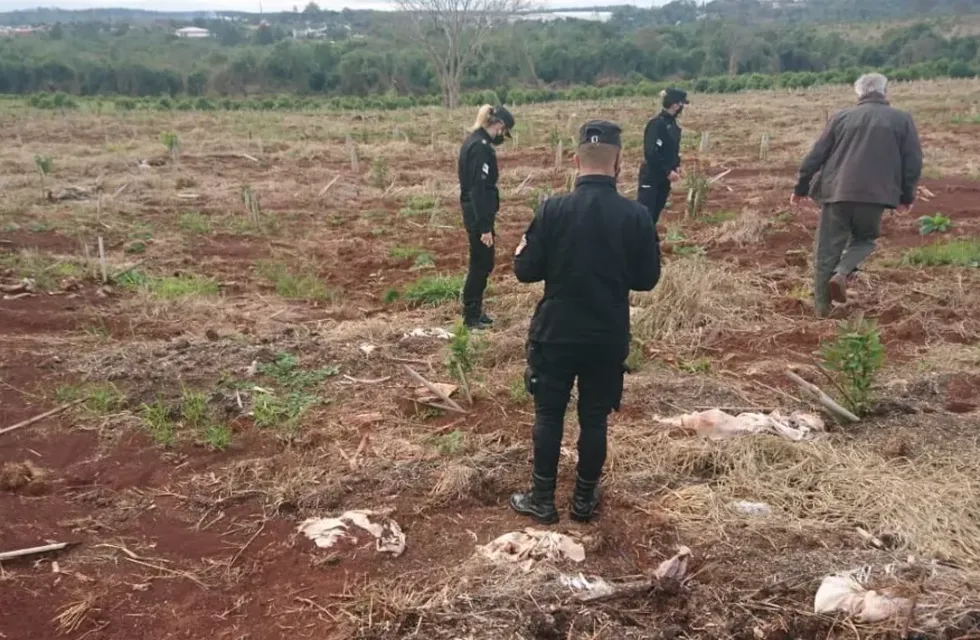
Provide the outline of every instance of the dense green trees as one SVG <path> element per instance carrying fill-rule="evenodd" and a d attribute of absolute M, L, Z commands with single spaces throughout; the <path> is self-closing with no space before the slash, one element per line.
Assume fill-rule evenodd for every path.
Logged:
<path fill-rule="evenodd" d="M 697 18 L 699 8 L 690 2 L 674 2 L 659 10 L 622 9 L 607 23 L 578 21 L 526 22 L 497 26 L 481 49 L 478 62 L 463 77 L 464 93 L 492 90 L 501 95 L 548 97 L 547 87 L 560 88 L 624 85 L 633 86 L 685 81 L 699 90 L 729 91 L 781 83 L 798 87 L 848 77 L 860 69 L 889 68 L 897 78 L 943 75 L 963 77 L 980 73 L 980 36 L 950 37 L 943 23 L 921 23 L 884 30 L 873 38 L 863 34 L 872 25 L 855 25 L 851 29 L 802 24 L 776 16 L 755 25 L 741 22 L 731 4 L 750 16 L 761 5 L 753 0 L 725 0 L 725 19 Z M 110 95 L 177 99 L 226 96 L 239 100 L 259 94 L 301 94 L 325 96 L 384 96 L 380 101 L 425 102 L 439 91 L 435 72 L 422 52 L 398 37 L 398 21 L 393 15 L 363 12 L 327 13 L 312 6 L 284 20 L 265 27 L 226 20 L 197 20 L 216 35 L 207 41 L 174 38 L 172 29 L 151 25 L 86 22 L 61 24 L 42 35 L 0 39 L 0 92 L 17 94 L 60 93 L 85 96 Z M 314 21 L 337 37 L 320 40 L 292 39 L 292 31 Z M 936 9 L 953 10 L 957 5 L 951 0 L 915 0 Z M 806 6 L 845 7 L 843 0 L 811 0 Z M 706 6 L 709 13 L 720 6 L 719 0 Z M 884 0 L 882 12 L 897 4 Z"/>

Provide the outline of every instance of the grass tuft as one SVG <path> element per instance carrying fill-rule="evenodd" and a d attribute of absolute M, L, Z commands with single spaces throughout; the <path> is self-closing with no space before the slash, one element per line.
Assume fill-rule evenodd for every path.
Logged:
<path fill-rule="evenodd" d="M 402 298 L 409 303 L 418 306 L 438 306 L 445 303 L 459 300 L 464 281 L 464 275 L 438 275 L 436 276 L 427 276 L 419 279 L 407 286 L 403 293 Z"/>
<path fill-rule="evenodd" d="M 901 263 L 908 266 L 923 266 L 927 267 L 936 266 L 980 267 L 980 241 L 973 239 L 958 239 L 956 240 L 939 242 L 926 246 L 910 249 L 903 257 Z"/>
<path fill-rule="evenodd" d="M 316 274 L 311 271 L 292 272 L 284 263 L 268 261 L 259 264 L 257 268 L 259 274 L 271 282 L 274 286 L 277 294 L 284 298 L 319 301 L 333 301 L 336 297 L 336 293 L 328 288 Z"/>

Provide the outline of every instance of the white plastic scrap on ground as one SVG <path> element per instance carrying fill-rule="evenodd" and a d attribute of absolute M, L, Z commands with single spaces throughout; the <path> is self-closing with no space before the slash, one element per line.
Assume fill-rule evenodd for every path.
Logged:
<path fill-rule="evenodd" d="M 450 332 L 441 328 L 424 328 L 418 327 L 403 335 L 403 339 L 417 338 L 421 338 L 425 339 L 429 338 L 433 338 L 441 340 L 450 340 L 455 336 Z"/>
<path fill-rule="evenodd" d="M 555 562 L 566 560 L 581 562 L 585 559 L 584 546 L 563 534 L 529 528 L 522 531 L 507 533 L 485 545 L 478 547 L 478 551 L 490 560 L 496 562 L 523 563 L 525 569 L 530 569 L 534 563 L 543 560 Z"/>
<path fill-rule="evenodd" d="M 862 583 L 867 580 L 868 570 L 859 570 L 837 575 L 825 576 L 815 596 L 814 609 L 816 613 L 832 613 L 841 612 L 854 616 L 861 622 L 875 623 L 896 617 L 909 614 L 914 604 L 910 600 L 867 589 Z"/>
<path fill-rule="evenodd" d="M 729 504 L 734 510 L 744 515 L 761 517 L 770 515 L 772 512 L 772 508 L 767 504 L 759 502 L 741 501 L 735 501 Z"/>
<path fill-rule="evenodd" d="M 576 576 L 561 575 L 559 580 L 562 585 L 576 592 L 592 596 L 599 597 L 610 595 L 616 591 L 615 587 L 607 582 L 602 577 L 588 578 L 580 573 Z"/>
<path fill-rule="evenodd" d="M 377 552 L 389 553 L 396 557 L 402 554 L 406 547 L 406 538 L 397 522 L 389 518 L 386 514 L 367 510 L 351 510 L 335 518 L 312 518 L 307 520 L 299 527 L 299 531 L 308 537 L 320 548 L 331 548 L 340 541 L 346 539 L 357 541 L 357 537 L 351 528 L 356 527 L 372 535 L 376 541 Z"/>
<path fill-rule="evenodd" d="M 796 442 L 812 440 L 816 435 L 825 431 L 825 425 L 821 418 L 813 414 L 798 412 L 785 416 L 777 411 L 768 415 L 756 413 L 744 413 L 734 416 L 718 409 L 711 410 L 658 419 L 664 424 L 674 427 L 694 430 L 699 436 L 714 440 L 722 440 L 747 435 L 767 433 L 777 435 Z"/>

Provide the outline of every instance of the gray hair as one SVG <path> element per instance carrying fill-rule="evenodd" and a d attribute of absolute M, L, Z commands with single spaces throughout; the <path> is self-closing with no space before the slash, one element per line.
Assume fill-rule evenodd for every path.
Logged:
<path fill-rule="evenodd" d="M 885 76 L 879 73 L 871 73 L 863 75 L 855 82 L 854 87 L 856 93 L 859 98 L 863 98 L 872 93 L 885 94 L 888 80 Z"/>

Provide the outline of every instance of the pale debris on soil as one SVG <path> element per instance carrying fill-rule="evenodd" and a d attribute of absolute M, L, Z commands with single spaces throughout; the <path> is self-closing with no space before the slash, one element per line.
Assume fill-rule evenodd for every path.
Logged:
<path fill-rule="evenodd" d="M 431 338 L 448 341 L 455 337 L 453 333 L 441 328 L 424 328 L 418 327 L 409 332 L 404 334 L 403 340 L 414 338 L 421 338 L 426 339 Z"/>
<path fill-rule="evenodd" d="M 355 526 L 371 534 L 376 540 L 377 552 L 390 553 L 397 557 L 403 553 L 406 547 L 406 538 L 399 525 L 385 514 L 367 510 L 351 510 L 336 518 L 313 518 L 306 520 L 298 529 L 320 548 L 330 548 L 343 539 L 356 540 L 356 536 L 349 531 L 350 526 Z"/>
<path fill-rule="evenodd" d="M 656 571 L 655 576 L 659 579 L 666 579 L 681 580 L 687 573 L 689 563 L 693 555 L 691 549 L 685 546 L 680 546 L 675 555 L 671 558 L 662 562 Z"/>
<path fill-rule="evenodd" d="M 413 398 L 417 401 L 425 403 L 439 402 L 441 399 L 428 388 L 423 386 L 413 389 Z M 458 387 L 452 384 L 440 383 L 433 383 L 431 384 L 448 397 L 452 397 L 458 391 Z"/>
<path fill-rule="evenodd" d="M 502 563 L 522 563 L 525 570 L 529 570 L 537 561 L 544 560 L 555 562 L 569 560 L 582 563 L 585 559 L 584 547 L 567 535 L 528 528 L 521 532 L 511 532 L 503 535 L 483 546 L 478 547 L 478 552 L 493 562 Z"/>
<path fill-rule="evenodd" d="M 613 594 L 616 590 L 614 586 L 610 584 L 601 577 L 587 578 L 581 573 L 576 576 L 560 575 L 559 582 L 564 586 L 574 591 L 588 594 L 599 597 Z"/>
<path fill-rule="evenodd" d="M 902 615 L 908 615 L 914 604 L 909 600 L 866 589 L 852 573 L 825 577 L 815 596 L 814 609 L 816 613 L 828 613 L 841 612 L 855 616 L 860 622 L 875 623 Z"/>
<path fill-rule="evenodd" d="M 798 412 L 785 416 L 777 411 L 768 415 L 756 413 L 744 413 L 734 416 L 718 409 L 680 415 L 670 418 L 655 418 L 660 422 L 669 426 L 692 430 L 698 435 L 713 440 L 722 440 L 740 436 L 767 433 L 777 435 L 796 442 L 812 440 L 816 435 L 825 431 L 825 425 L 821 418 L 813 414 Z"/>
<path fill-rule="evenodd" d="M 753 516 L 767 516 L 772 513 L 772 509 L 768 504 L 757 502 L 743 501 L 735 501 L 729 504 L 734 510 L 744 515 Z"/>

